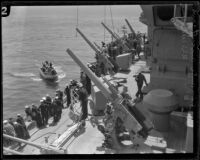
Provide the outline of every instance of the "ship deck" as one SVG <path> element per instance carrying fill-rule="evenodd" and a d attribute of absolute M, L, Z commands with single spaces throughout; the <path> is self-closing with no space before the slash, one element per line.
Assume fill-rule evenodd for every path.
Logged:
<path fill-rule="evenodd" d="M 104 136 L 97 128 L 96 123 L 101 123 L 103 117 L 95 117 L 91 116 L 91 111 L 89 106 L 89 111 L 90 115 L 86 121 L 86 126 L 80 129 L 77 135 L 71 137 L 69 141 L 65 143 L 62 147 L 67 149 L 67 153 L 72 154 L 103 154 L 126 153 L 150 153 L 157 152 L 149 145 L 145 144 L 145 140 L 136 142 L 141 143 L 140 147 L 136 150 L 130 149 L 123 149 L 123 148 L 119 151 L 114 150 L 110 149 L 106 149 L 101 147 L 104 140 Z M 186 132 L 186 125 L 185 118 L 172 113 L 170 119 L 171 127 L 169 132 L 165 133 L 161 133 L 153 129 L 150 133 L 150 136 L 164 138 L 170 151 L 168 152 L 179 152 L 183 150 L 185 146 Z M 59 134 L 61 135 L 71 126 L 73 122 L 69 117 L 69 109 L 63 109 L 62 116 L 61 120 L 55 125 L 51 125 L 52 119 L 53 118 L 49 119 L 49 126 L 45 128 L 41 129 L 34 129 L 34 131 L 29 141 L 41 144 L 49 145 L 53 142 L 58 138 Z M 121 72 L 117 73 L 114 77 L 115 80 L 119 78 L 126 78 L 127 80 L 128 92 L 134 100 L 135 94 L 137 90 L 136 83 L 133 77 L 136 74 L 140 71 L 146 71 L 146 63 L 142 58 L 141 60 L 135 61 L 133 65 L 131 66 L 129 71 L 125 72 Z M 28 145 L 23 146 L 20 150 L 17 150 L 26 154 L 42 154 L 39 149 Z M 141 105 L 137 105 L 138 109 L 144 114 L 146 118 L 151 118 L 151 116 L 147 109 L 143 107 L 142 103 L 141 101 Z M 150 80 L 150 73 L 143 73 L 146 77 L 148 84 Z M 48 137 L 48 143 L 45 143 L 45 137 Z M 109 79 L 109 76 L 106 77 Z M 121 90 L 121 88 L 118 89 Z"/>

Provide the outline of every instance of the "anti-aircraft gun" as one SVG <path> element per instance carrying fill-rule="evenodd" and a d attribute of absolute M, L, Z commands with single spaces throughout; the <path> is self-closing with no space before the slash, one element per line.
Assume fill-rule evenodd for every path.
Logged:
<path fill-rule="evenodd" d="M 94 50 L 98 57 L 98 60 L 100 64 L 103 63 L 105 68 L 106 68 L 106 70 L 112 71 L 115 66 L 114 65 L 116 64 L 111 63 L 106 54 L 102 52 L 104 51 L 101 50 L 99 51 L 86 37 L 77 27 L 76 30 L 87 43 L 90 47 Z"/>
<path fill-rule="evenodd" d="M 126 43 L 123 43 L 122 39 L 115 33 L 110 30 L 112 29 L 109 29 L 103 22 L 101 23 L 106 30 L 112 35 L 115 40 L 120 42 L 120 44 L 124 47 L 122 48 L 126 51 L 128 51 L 132 48 Z"/>
<path fill-rule="evenodd" d="M 135 38 L 136 34 L 132 27 L 127 19 L 125 19 L 126 22 L 134 37 L 132 38 Z"/>
<path fill-rule="evenodd" d="M 104 77 L 103 78 L 103 79 L 108 86 L 108 89 L 100 80 L 87 66 L 83 64 L 75 54 L 69 49 L 67 49 L 67 52 L 71 57 L 80 67 L 88 76 L 101 91 L 106 98 L 111 102 L 114 108 L 114 113 L 113 111 L 115 126 L 112 132 L 112 138 L 116 140 L 117 134 L 116 130 L 117 126 L 117 120 L 121 119 L 119 120 L 124 123 L 123 124 L 123 125 L 129 133 L 130 134 L 130 138 L 133 142 L 134 137 L 136 134 L 137 133 L 145 137 L 148 135 L 148 129 L 149 131 L 152 127 L 151 125 L 149 126 L 148 127 L 144 121 L 145 121 L 145 119 L 144 115 L 142 120 L 139 116 L 136 115 L 140 112 L 133 106 L 130 107 L 133 107 L 134 108 L 132 113 L 129 109 L 130 106 L 127 106 L 123 105 L 123 99 L 122 97 L 111 83 Z"/>

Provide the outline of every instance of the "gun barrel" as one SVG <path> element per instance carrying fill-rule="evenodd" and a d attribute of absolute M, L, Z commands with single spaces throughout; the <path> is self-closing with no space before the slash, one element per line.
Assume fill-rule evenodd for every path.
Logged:
<path fill-rule="evenodd" d="M 118 36 L 117 38 L 116 34 L 114 34 L 103 22 L 101 23 L 104 27 L 104 29 L 105 27 L 107 31 L 117 40 L 118 40 Z"/>
<path fill-rule="evenodd" d="M 99 52 L 97 48 L 91 43 L 81 31 L 77 28 L 76 29 L 76 30 L 82 37 L 89 45 L 95 52 L 99 54 Z"/>
<path fill-rule="evenodd" d="M 135 32 L 127 19 L 125 19 L 126 22 L 129 28 L 134 35 L 135 33 Z"/>
<path fill-rule="evenodd" d="M 110 100 L 112 100 L 111 94 L 112 94 L 110 90 L 103 85 L 103 84 L 95 74 L 87 67 L 86 68 L 86 64 L 85 66 L 76 55 L 69 49 L 67 49 L 67 52 L 71 57 L 80 67 L 87 75 L 95 84 L 102 92 L 106 98 L 107 97 Z"/>

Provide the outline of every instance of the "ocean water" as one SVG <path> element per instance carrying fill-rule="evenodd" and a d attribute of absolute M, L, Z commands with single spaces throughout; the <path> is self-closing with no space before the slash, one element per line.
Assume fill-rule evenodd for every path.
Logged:
<path fill-rule="evenodd" d="M 77 26 L 91 41 L 101 45 L 101 41 L 110 42 L 111 38 L 110 34 L 105 30 L 101 24 L 102 21 L 121 36 L 121 27 L 126 24 L 124 19 L 127 18 L 131 24 L 135 31 L 146 32 L 146 26 L 139 22 L 139 16 L 142 11 L 139 5 L 122 5 L 120 6 L 111 6 L 111 13 L 110 10 L 110 6 L 78 6 L 78 17 L 77 14 L 77 6 L 19 6 L 11 7 L 11 12 L 9 17 L 2 17 L 2 43 L 3 89 L 3 119 L 11 117 L 16 117 L 17 112 L 18 113 L 24 114 L 24 106 L 33 103 L 38 105 L 41 98 L 47 94 L 54 96 L 56 89 L 64 89 L 66 83 L 71 79 L 79 79 L 80 69 L 67 53 L 65 49 L 69 48 L 85 63 L 94 61 L 94 52 L 78 34 L 75 30 Z M 59 75 L 59 80 L 55 83 L 48 83 L 40 78 L 39 73 L 39 69 L 41 62 L 47 60 L 52 61 Z M 130 29 L 126 30 L 130 33 Z"/>

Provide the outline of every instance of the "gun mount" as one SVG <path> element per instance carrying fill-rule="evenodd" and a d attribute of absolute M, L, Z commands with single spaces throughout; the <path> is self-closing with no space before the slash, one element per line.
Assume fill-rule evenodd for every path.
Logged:
<path fill-rule="evenodd" d="M 116 40 L 120 41 L 120 42 L 122 45 L 125 51 L 127 51 L 131 49 L 126 45 L 128 44 L 124 44 L 121 39 L 117 34 L 113 32 L 102 22 L 103 23 L 101 23 L 104 27 Z"/>
<path fill-rule="evenodd" d="M 103 79 L 106 83 L 108 86 L 108 88 L 104 85 L 96 75 L 85 65 L 80 61 L 78 57 L 76 57 L 74 53 L 69 49 L 67 49 L 67 52 L 71 57 L 81 68 L 88 76 L 101 91 L 106 98 L 111 102 L 114 108 L 114 120 L 116 123 L 117 119 L 120 119 L 123 123 L 123 124 L 128 131 L 130 135 L 130 137 L 134 137 L 135 133 L 139 133 L 143 130 L 144 126 L 143 122 L 136 117 L 134 115 L 129 109 L 129 106 L 125 106 L 123 103 L 123 99 L 122 97 L 114 87 L 104 76 Z M 114 130 L 117 128 L 117 126 L 116 125 Z M 115 138 L 113 139 L 116 139 L 116 135 L 114 135 Z M 113 131 L 113 133 L 115 133 L 117 132 Z M 132 138 L 130 139 L 133 140 Z"/>
<path fill-rule="evenodd" d="M 101 64 L 102 62 L 107 69 L 108 70 L 112 70 L 112 69 L 114 66 L 110 61 L 107 56 L 108 55 L 103 54 L 103 52 L 101 52 L 102 50 L 99 51 L 87 38 L 77 27 L 76 29 L 77 31 L 81 36 L 87 43 L 95 52 L 98 56 Z"/>

